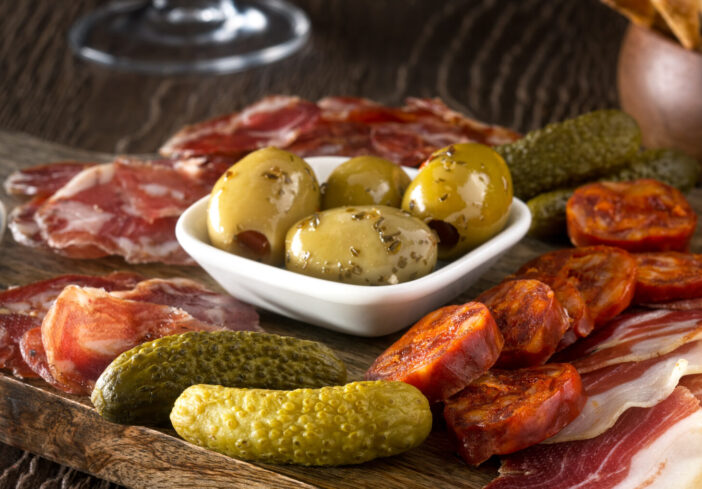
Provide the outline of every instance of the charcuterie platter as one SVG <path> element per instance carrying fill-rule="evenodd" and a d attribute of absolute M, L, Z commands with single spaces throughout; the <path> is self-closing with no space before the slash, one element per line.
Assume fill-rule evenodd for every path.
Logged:
<path fill-rule="evenodd" d="M 46 288 L 50 295 L 5 290 L 2 312 L 10 321 L 5 330 L 5 366 L 12 365 L 6 355 L 20 358 L 49 384 L 2 375 L 0 385 L 4 403 L 0 405 L 1 440 L 125 486 L 146 487 L 156 484 L 187 487 L 204 483 L 251 486 L 252 479 L 267 487 L 308 486 L 320 487 L 384 486 L 383 487 L 483 486 L 496 476 L 498 466 L 493 454 L 508 454 L 550 438 L 577 416 L 586 401 L 578 373 L 569 363 L 541 366 L 557 350 L 556 360 L 574 363 L 581 375 L 613 365 L 606 362 L 637 362 L 642 367 L 657 363 L 656 357 L 680 347 L 680 355 L 688 355 L 700 333 L 698 311 L 644 312 L 632 308 L 633 320 L 627 317 L 608 323 L 632 302 L 638 266 L 648 266 L 645 257 L 638 261 L 626 251 L 602 245 L 548 252 L 565 247 L 556 237 L 549 242 L 524 238 L 496 260 L 483 276 L 452 301 L 463 306 L 446 306 L 425 316 L 403 335 L 360 338 L 322 329 L 260 309 L 260 327 L 267 332 L 318 342 L 319 357 L 344 362 L 347 372 L 321 384 L 333 386 L 321 390 L 277 391 L 191 386 L 177 399 L 169 419 L 182 438 L 213 448 L 237 429 L 242 420 L 222 411 L 210 426 L 202 402 L 238 406 L 236 416 L 245 416 L 245 411 L 257 413 L 250 422 L 252 443 L 278 443 L 276 425 L 286 430 L 284 439 L 292 442 L 290 451 L 264 452 L 260 459 L 283 462 L 279 465 L 245 462 L 249 458 L 248 440 L 236 437 L 218 449 L 232 459 L 185 442 L 172 430 L 126 425 L 106 421 L 134 420 L 139 392 L 149 390 L 145 411 L 156 407 L 157 386 L 188 376 L 179 392 L 190 384 L 195 374 L 199 383 L 229 385 L 215 366 L 213 375 L 194 360 L 205 352 L 215 358 L 220 348 L 229 348 L 228 337 L 220 330 L 219 340 L 197 340 L 218 329 L 246 329 L 259 332 L 258 317 L 250 307 L 219 293 L 218 284 L 201 270 L 193 267 L 190 258 L 154 233 L 171 231 L 182 205 L 202 194 L 201 187 L 221 164 L 229 164 L 216 155 L 211 159 L 152 160 L 149 165 L 125 157 L 104 165 L 85 166 L 79 160 L 109 160 L 109 155 L 93 155 L 45 144 L 23 135 L 0 135 L 0 179 L 40 162 L 70 159 L 52 166 L 52 198 L 41 197 L 17 207 L 18 202 L 7 196 L 6 203 L 13 209 L 13 241 L 5 241 L 1 260 L 3 288 L 48 279 L 63 274 L 75 274 L 67 286 L 59 278 L 54 286 L 50 281 L 31 290 Z M 489 247 L 480 225 L 491 226 L 493 235 L 505 224 L 513 187 L 508 173 L 490 177 L 464 163 L 479 154 L 480 158 L 497 158 L 496 168 L 505 164 L 496 152 L 480 146 L 453 144 L 434 152 L 401 201 L 404 213 L 378 204 L 316 211 L 289 229 L 283 254 L 281 234 L 267 229 L 243 232 L 239 226 L 235 245 L 220 233 L 219 216 L 224 215 L 215 197 L 227 194 L 229 182 L 240 174 L 262 178 L 266 186 L 283 185 L 275 192 L 259 192 L 267 203 L 283 197 L 297 175 L 304 181 L 313 173 L 298 156 L 270 148 L 254 152 L 222 174 L 214 188 L 206 216 L 209 241 L 221 250 L 252 256 L 263 263 L 283 264 L 287 267 L 299 257 L 301 265 L 296 272 L 331 280 L 358 280 L 359 284 L 396 286 L 409 258 L 436 260 L 437 241 L 439 259 L 451 260 L 471 246 L 473 238 Z M 599 196 L 610 191 L 614 203 L 623 194 L 632 208 L 642 203 L 641 219 L 649 223 L 651 210 L 664 215 L 671 209 L 682 218 L 679 237 L 650 224 L 656 243 L 664 243 L 663 250 L 686 250 L 695 226 L 694 210 L 702 207 L 701 195 L 689 193 L 690 208 L 678 190 L 660 183 L 649 191 L 664 200 L 639 199 L 626 197 L 632 183 L 593 184 L 600 203 L 609 201 Z M 468 228 L 455 221 L 450 196 L 458 193 L 433 192 L 440 205 L 415 225 L 406 221 L 412 212 L 424 212 L 424 195 L 435 183 L 457 185 L 478 175 L 484 185 L 500 181 L 499 192 L 483 202 L 495 213 L 495 220 L 481 218 Z M 548 132 L 526 136 L 522 141 L 500 149 L 516 176 L 515 192 L 531 198 L 566 181 L 548 181 L 548 188 L 539 187 L 539 169 L 523 159 L 521 145 L 534 155 L 550 145 Z M 361 443 L 346 456 L 344 443 L 355 433 L 356 414 L 345 418 L 340 415 L 373 399 L 373 417 L 361 428 L 389 440 L 411 426 L 405 439 L 394 448 L 383 448 L 386 458 L 352 466 L 385 442 Z M 343 271 L 339 260 L 338 278 L 329 277 L 328 262 L 311 262 L 309 250 L 322 254 L 323 248 L 306 248 L 330 241 L 334 234 L 318 239 L 327 222 L 338 218 L 349 231 L 337 232 L 339 242 L 358 260 Z M 659 335 L 649 351 L 626 357 L 608 338 L 624 337 L 628 328 L 643 323 L 636 334 L 647 335 L 646 325 L 664 317 L 671 334 L 668 342 Z M 599 142 L 596 131 L 611 123 L 623 134 L 634 132 L 628 118 L 606 110 L 564 124 L 556 132 L 579 131 Z M 294 419 L 308 419 L 302 409 L 314 406 L 317 420 L 336 412 L 328 438 L 317 430 L 324 425 L 303 424 L 306 431 L 298 437 L 286 426 L 287 410 L 300 409 Z M 367 245 L 380 237 L 381 255 L 395 253 L 401 245 L 407 257 L 389 263 L 395 268 L 375 276 L 363 272 L 376 269 L 365 258 L 374 256 Z M 257 361 L 281 348 L 272 358 L 294 365 L 301 355 L 291 352 L 289 360 L 284 360 L 282 342 L 261 350 L 245 350 L 252 364 L 230 374 L 241 380 Z M 510 406 L 516 398 L 521 410 L 476 427 L 467 420 L 482 408 L 493 413 L 503 400 Z M 686 389 L 679 389 L 658 410 L 699 411 L 698 403 Z M 190 356 L 194 374 L 176 374 L 169 360 L 148 361 L 178 352 Z M 610 228 L 598 229 L 587 221 L 578 240 L 586 236 L 591 245 L 606 244 Z M 16 175 L 6 189 L 32 188 L 32 179 L 41 177 L 44 166 Z M 502 468 L 543 458 L 539 446 L 507 458 Z M 619 158 L 617 151 L 628 154 L 637 150 L 636 138 L 622 137 L 623 144 L 606 146 L 607 158 Z M 572 220 L 577 211 L 587 212 L 590 200 L 568 199 L 568 230 L 580 222 Z M 427 402 L 443 401 L 447 429 L 434 411 L 434 427 L 424 443 L 421 442 L 432 426 Z M 253 172 L 246 169 L 277 158 L 291 169 L 281 174 L 278 166 Z M 635 305 L 662 302 L 660 282 L 654 282 L 651 298 L 639 297 Z M 555 402 L 552 417 L 538 416 L 540 426 L 529 421 L 536 410 Z M 585 151 L 576 159 L 583 164 L 571 168 L 573 174 L 585 170 L 595 159 Z M 117 320 L 117 329 L 108 329 L 112 314 L 128 308 L 124 318 L 142 317 L 137 321 Z M 668 160 L 668 153 L 644 153 L 641 165 Z M 120 389 L 132 399 L 122 409 L 109 404 Z M 555 197 L 557 208 L 566 196 L 585 192 L 564 186 Z M 307 452 L 294 448 L 304 437 L 321 437 L 319 445 L 305 445 Z M 140 364 L 150 381 L 127 381 L 121 388 L 121 378 L 134 374 L 140 380 Z M 634 232 L 620 246 L 646 246 Z M 405 271 L 414 273 L 410 281 L 431 272 L 410 264 Z M 621 433 L 634 413 L 626 414 L 610 433 Z M 250 377 L 264 378 L 285 377 L 284 368 Z M 563 350 L 596 329 L 607 326 L 597 335 Z M 540 154 L 541 164 L 549 168 L 558 166 L 555 161 L 549 166 L 550 153 Z M 426 356 L 424 344 L 431 341 L 439 356 Z M 157 339 L 168 334 L 192 332 L 172 337 L 172 347 Z M 219 323 L 232 314 L 244 314 L 230 326 Z M 322 447 L 340 440 L 330 459 Z M 531 213 L 549 207 L 530 200 Z M 73 258 L 93 258 L 77 261 L 49 253 L 49 248 Z M 345 241 L 350 235 L 373 238 L 366 241 Z M 186 138 L 200 129 L 188 129 L 175 137 Z M 323 469 L 286 464 L 334 465 Z M 458 436 L 461 461 L 451 440 Z M 629 180 L 629 175 L 611 174 L 613 180 Z M 204 267 L 229 291 L 221 276 Z M 237 197 L 248 187 L 230 187 Z M 110 202 L 110 212 L 101 211 L 100 202 Z M 420 244 L 435 247 L 410 254 Z M 399 431 L 379 431 L 375 422 Z M 144 264 L 154 258 L 172 265 Z M 668 298 L 697 298 L 675 292 Z M 189 188 L 183 187 L 183 173 L 192 181 Z M 697 251 L 699 238 L 692 238 L 691 251 Z M 699 367 L 692 360 L 688 372 L 697 373 Z M 275 298 L 267 298 L 263 302 L 250 301 L 264 307 Z M 518 370 L 486 370 L 492 365 Z M 667 208 L 667 197 L 681 195 Z M 124 260 L 104 256 L 113 253 L 124 255 Z M 520 332 L 537 331 L 533 337 L 523 337 Z M 550 395 L 554 401 L 540 401 L 540 395 Z M 379 399 L 387 399 L 387 417 Z M 667 260 L 667 254 L 653 256 L 653 260 Z M 305 385 L 297 373 L 294 386 Z M 456 370 L 455 359 L 468 363 Z M 675 167 L 690 168 L 678 158 Z M 264 430 L 259 418 L 273 424 Z M 103 331 L 116 331 L 116 336 L 104 336 Z M 398 218 L 397 230 L 387 227 Z M 284 407 L 265 412 L 271 404 Z M 275 309 L 291 317 L 306 317 Z M 230 363 L 234 357 L 230 348 L 226 357 Z M 556 453 L 543 447 L 547 458 Z M 410 228 L 419 241 L 410 241 Z M 235 350 L 243 339 L 232 340 Z M 316 183 L 308 187 L 318 196 Z M 650 270 L 662 273 L 659 263 Z M 676 327 L 690 331 L 681 336 Z M 484 358 L 469 356 L 477 350 Z M 114 352 L 104 345 L 118 345 Z M 509 483 L 504 476 L 495 483 Z M 244 396 L 237 401 L 227 396 Z"/>
<path fill-rule="evenodd" d="M 455 486 L 480 488 L 495 477 L 498 465 L 495 460 L 478 468 L 468 468 L 454 452 L 443 428 L 435 429 L 423 446 L 404 454 L 356 466 L 333 468 L 309 468 L 286 465 L 265 465 L 248 463 L 199 448 L 178 438 L 174 431 L 113 424 L 98 416 L 87 397 L 73 396 L 59 392 L 40 380 L 18 380 L 5 371 L 0 374 L 0 441 L 38 454 L 55 461 L 129 487 L 220 487 L 372 487 L 382 483 L 383 487 L 420 487 Z M 0 253 L 0 287 L 33 282 L 65 273 L 105 274 L 126 269 L 151 277 L 183 276 L 197 279 L 216 290 L 217 286 L 203 270 L 191 267 L 150 264 L 127 266 L 122 259 L 73 260 L 19 245 L 6 235 Z M 399 334 L 377 338 L 358 338 L 316 327 L 261 310 L 261 327 L 268 331 L 322 342 L 332 348 L 347 365 L 349 380 L 360 380 L 370 364 Z M 109 160 L 110 155 L 91 153 L 59 146 L 23 134 L 0 133 L 0 181 L 14 171 L 40 162 L 70 159 L 90 161 Z M 498 282 L 526 261 L 555 247 L 528 238 L 514 247 L 472 287 L 458 298 L 468 300 Z M 3 194 L 3 201 L 10 208 L 19 202 Z"/>

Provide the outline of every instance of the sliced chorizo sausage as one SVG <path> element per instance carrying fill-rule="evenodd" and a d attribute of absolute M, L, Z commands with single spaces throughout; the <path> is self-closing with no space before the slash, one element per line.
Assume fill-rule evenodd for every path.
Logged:
<path fill-rule="evenodd" d="M 567 281 L 576 287 L 581 294 L 597 327 L 601 326 L 628 307 L 633 299 L 636 280 L 636 261 L 632 255 L 622 249 L 606 246 L 593 246 L 580 248 L 557 250 L 543 255 L 526 264 L 517 272 L 517 276 L 541 273 L 556 277 L 554 280 Z"/>
<path fill-rule="evenodd" d="M 547 285 L 537 280 L 508 280 L 480 294 L 475 300 L 484 304 L 488 307 L 504 338 L 504 346 L 495 366 L 501 368 L 516 368 L 543 364 L 555 351 L 564 333 L 570 326 L 567 313 L 558 301 L 552 289 Z"/>
<path fill-rule="evenodd" d="M 421 319 L 375 360 L 365 375 L 366 380 L 394 380 L 406 382 L 417 387 L 432 402 L 441 401 L 459 391 L 490 368 L 496 361 L 502 348 L 504 340 L 491 314 L 485 305 L 474 301 L 463 305 L 446 306 L 430 313 Z"/>
<path fill-rule="evenodd" d="M 598 182 L 582 186 L 575 191 L 568 201 L 566 208 L 566 214 L 568 233 L 572 243 L 576 246 L 585 246 L 601 244 L 615 246 L 634 252 L 655 251 L 683 251 L 687 250 L 696 225 L 697 216 L 681 192 L 675 188 L 659 181 L 648 179 L 642 179 L 631 182 Z"/>
<path fill-rule="evenodd" d="M 569 364 L 546 364 L 546 365 L 515 370 L 492 370 L 476 380 L 463 390 L 445 402 L 444 415 L 449 431 L 457 443 L 459 453 L 468 464 L 477 465 L 496 454 L 508 454 L 538 443 L 555 434 L 577 417 L 586 402 L 579 373 Z"/>
<path fill-rule="evenodd" d="M 702 255 L 676 252 L 659 252 L 657 253 L 643 253 L 634 255 L 637 262 L 636 286 L 634 302 L 638 304 L 646 304 L 685 299 L 692 299 L 702 297 Z"/>

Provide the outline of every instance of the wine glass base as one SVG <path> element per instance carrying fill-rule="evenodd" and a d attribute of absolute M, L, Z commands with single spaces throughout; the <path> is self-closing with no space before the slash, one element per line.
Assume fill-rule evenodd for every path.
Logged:
<path fill-rule="evenodd" d="M 113 2 L 79 19 L 69 31 L 69 44 L 76 55 L 83 59 L 119 70 L 157 74 L 230 73 L 273 62 L 292 54 L 303 46 L 309 37 L 310 24 L 305 12 L 283 0 L 237 0 L 236 6 L 222 12 L 216 9 L 193 10 L 187 9 L 175 9 L 166 15 L 150 2 L 140 1 Z"/>

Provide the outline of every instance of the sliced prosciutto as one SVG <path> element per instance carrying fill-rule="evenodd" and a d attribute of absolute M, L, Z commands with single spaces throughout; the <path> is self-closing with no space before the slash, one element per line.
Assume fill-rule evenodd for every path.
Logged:
<path fill-rule="evenodd" d="M 702 402 L 702 374 L 696 374 L 694 375 L 689 375 L 682 378 L 680 382 L 680 385 L 685 387 Z"/>
<path fill-rule="evenodd" d="M 484 489 L 635 489 L 698 489 L 702 476 L 702 410 L 699 402 L 687 389 L 679 387 L 664 401 L 651 408 L 633 408 L 624 413 L 610 430 L 593 439 L 546 445 L 536 445 L 503 459 L 499 477 Z"/>
<path fill-rule="evenodd" d="M 101 289 L 68 286 L 60 294 L 43 320 L 41 331 L 42 340 L 51 374 L 67 393 L 89 394 L 96 380 L 109 363 L 121 353 L 141 343 L 164 336 L 192 331 L 211 331 L 223 328 L 199 321 L 182 309 L 157 304 L 120 299 Z"/>
<path fill-rule="evenodd" d="M 702 372 L 702 340 L 685 345 L 665 355 L 638 362 L 631 362 L 613 365 L 580 376 L 588 399 L 584 408 L 577 418 L 557 434 L 544 442 L 552 443 L 593 438 L 608 430 L 626 410 L 633 407 L 651 407 L 668 397 L 679 383 L 681 377 Z"/>
<path fill-rule="evenodd" d="M 71 390 L 66 390 L 63 385 L 54 378 L 50 370 L 43 344 L 40 323 L 39 327 L 28 330 L 22 337 L 19 343 L 19 347 L 22 358 L 26 364 L 35 374 L 54 387 L 59 390 L 63 390 L 67 392 L 71 392 Z"/>
<path fill-rule="evenodd" d="M 208 192 L 209 187 L 188 181 L 176 170 L 165 166 L 131 163 L 114 162 L 89 168 L 80 173 L 51 197 L 36 210 L 35 219 L 47 244 L 53 249 L 73 257 L 92 257 L 121 254 L 130 264 L 156 261 L 175 264 L 187 264 L 193 262 L 176 242 L 174 230 L 178 217 L 190 204 Z"/>
<path fill-rule="evenodd" d="M 315 104 L 296 97 L 273 96 L 264 98 L 239 112 L 186 127 L 167 141 L 160 150 L 161 154 L 170 156 L 225 155 L 240 157 L 251 151 L 267 146 L 275 146 L 286 149 L 301 156 L 320 156 L 329 155 L 352 156 L 367 154 L 379 156 L 404 165 L 417 166 L 437 149 L 455 143 L 471 141 L 494 145 L 510 142 L 519 138 L 519 134 L 504 128 L 483 124 L 451 110 L 438 99 L 407 98 L 404 108 L 387 107 L 367 99 L 348 97 L 326 97 Z"/>
<path fill-rule="evenodd" d="M 578 342 L 567 349 L 555 355 L 554 360 L 572 362 L 581 375 L 611 365 L 644 360 L 666 354 L 688 343 L 702 339 L 702 310 L 680 311 L 656 310 L 625 314 L 614 320 L 595 334 Z"/>

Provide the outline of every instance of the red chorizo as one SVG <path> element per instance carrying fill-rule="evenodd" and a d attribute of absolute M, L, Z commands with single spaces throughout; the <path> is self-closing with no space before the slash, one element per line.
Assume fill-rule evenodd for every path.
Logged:
<path fill-rule="evenodd" d="M 508 280 L 484 292 L 475 299 L 488 307 L 504 338 L 504 346 L 495 366 L 502 368 L 516 368 L 543 364 L 555 351 L 564 333 L 570 326 L 567 313 L 556 298 L 554 292 L 548 285 L 536 280 Z"/>
<path fill-rule="evenodd" d="M 578 188 L 567 202 L 566 213 L 568 233 L 572 243 L 576 246 L 584 246 L 601 244 L 615 246 L 634 252 L 655 251 L 683 251 L 687 250 L 696 225 L 697 216 L 681 192 L 675 188 L 659 181 L 648 179 L 643 179 L 630 182 L 601 182 L 589 184 Z"/>
<path fill-rule="evenodd" d="M 635 255 L 637 263 L 636 286 L 634 302 L 638 304 L 646 304 L 685 299 L 690 299 L 702 297 L 702 255 L 676 252 L 659 252 L 657 253 L 643 253 Z"/>
<path fill-rule="evenodd" d="M 606 246 L 593 246 L 589 247 L 559 250 L 542 255 L 523 266 L 517 273 L 518 276 L 531 276 L 539 273 L 557 278 L 553 280 L 567 281 L 574 285 L 582 295 L 594 321 L 595 327 L 601 326 L 628 307 L 633 298 L 636 280 L 636 261 L 632 255 L 622 249 Z"/>
<path fill-rule="evenodd" d="M 493 318 L 485 305 L 474 301 L 463 305 L 446 306 L 430 313 L 421 319 L 374 361 L 364 377 L 368 380 L 393 380 L 402 381 L 415 386 L 432 402 L 441 401 L 459 391 L 490 368 L 496 361 L 502 348 L 504 340 Z"/>
<path fill-rule="evenodd" d="M 546 364 L 546 365 L 515 370 L 492 370 L 473 382 L 462 391 L 445 402 L 444 415 L 449 431 L 457 443 L 459 453 L 468 464 L 478 465 L 495 454 L 509 454 L 540 442 L 555 434 L 577 417 L 585 404 L 585 396 L 579 374 L 571 364 Z"/>

